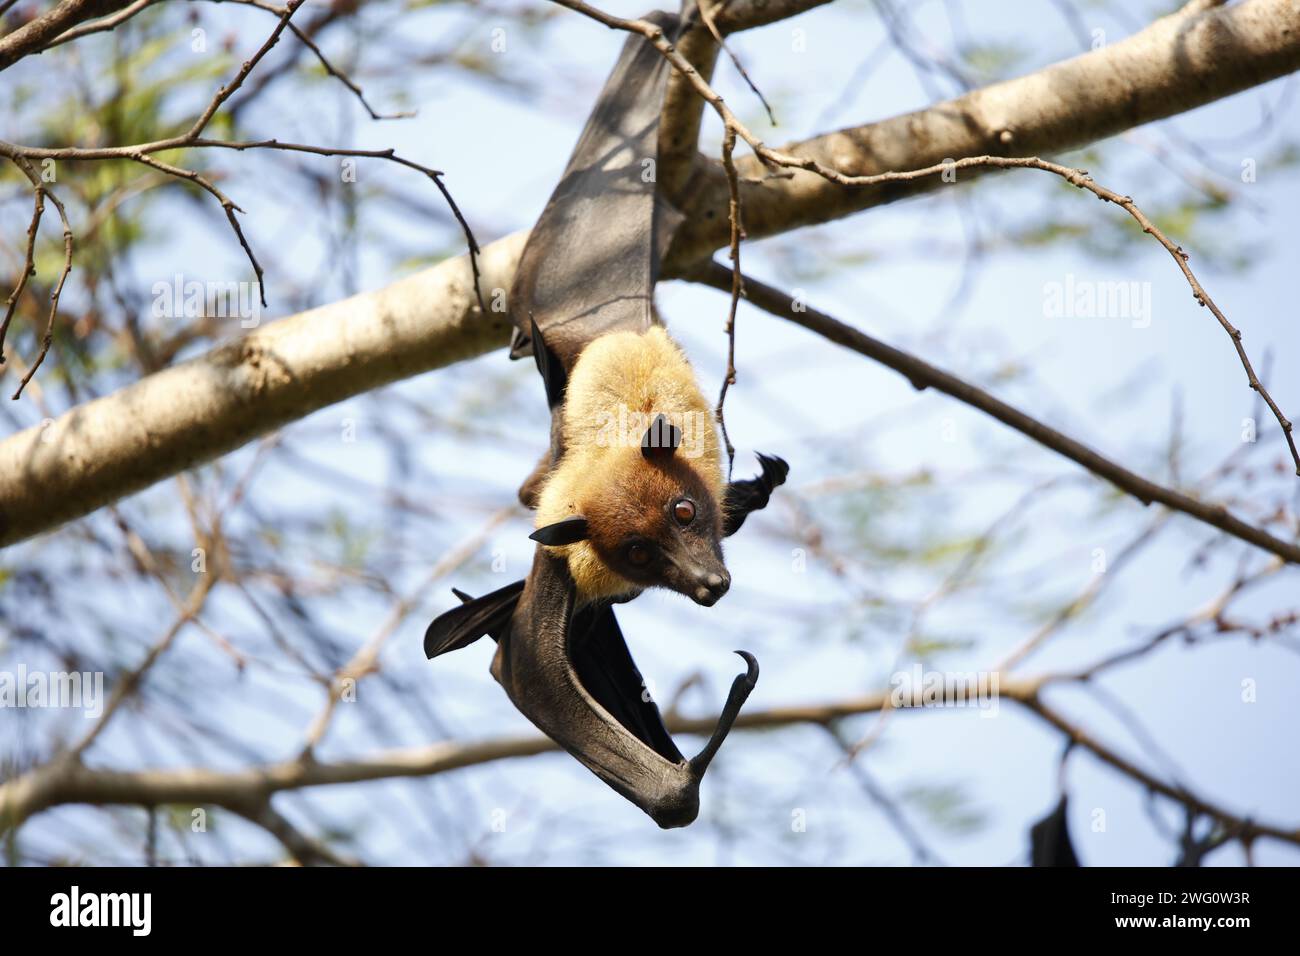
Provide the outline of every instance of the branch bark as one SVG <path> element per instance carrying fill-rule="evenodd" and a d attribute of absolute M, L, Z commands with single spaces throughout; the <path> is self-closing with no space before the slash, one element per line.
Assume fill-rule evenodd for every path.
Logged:
<path fill-rule="evenodd" d="M 468 256 L 461 256 L 379 290 L 273 322 L 200 357 L 149 376 L 117 392 L 75 408 L 58 419 L 30 428 L 0 443 L 0 547 L 85 514 L 162 479 L 229 452 L 255 438 L 331 404 L 375 388 L 490 351 L 508 342 L 510 324 L 504 312 L 484 314 L 477 307 Z M 480 257 L 485 295 L 508 288 L 526 235 L 519 232 L 484 249 Z"/>
<path fill-rule="evenodd" d="M 0 834 L 44 810 L 66 804 L 157 806 L 171 804 L 186 806 L 220 805 L 245 815 L 247 806 L 266 807 L 275 793 L 313 787 L 408 777 L 424 777 L 504 759 L 532 756 L 559 749 L 549 738 L 531 735 L 466 743 L 450 742 L 378 753 L 368 758 L 332 763 L 300 759 L 229 772 L 204 768 L 128 771 L 90 768 L 68 755 L 0 785 Z M 1138 785 L 1215 819 L 1251 838 L 1264 836 L 1300 845 L 1299 828 L 1244 818 L 1227 809 L 1159 779 L 1043 702 L 1042 692 L 1049 684 L 1082 679 L 1074 674 L 1049 675 L 1019 679 L 1002 676 L 994 691 L 999 699 L 1017 703 Z M 845 718 L 893 708 L 891 692 L 880 692 L 821 705 L 785 707 L 740 714 L 735 729 L 768 729 L 799 725 L 831 727 Z M 669 717 L 667 723 L 671 733 L 708 735 L 716 725 L 716 716 L 695 718 Z M 930 709 L 941 704 L 906 709 Z"/>
<path fill-rule="evenodd" d="M 0 443 L 0 547 L 37 534 L 219 455 L 327 405 L 382 385 L 490 351 L 508 341 L 505 313 L 483 316 L 476 309 L 468 259 L 462 256 L 383 289 L 275 322 L 191 362 L 161 372 Z M 1052 153 L 1208 103 L 1300 68 L 1300 0 L 1250 0 L 1196 15 L 1177 14 L 1161 19 L 1131 38 L 1041 71 L 914 113 L 788 146 L 782 151 L 810 157 L 852 175 L 874 175 L 979 154 Z M 823 221 L 939 187 L 940 178 L 848 189 L 805 170 L 757 184 L 745 180 L 762 169 L 755 159 L 739 161 L 747 235 L 756 238 Z M 728 184 L 721 164 L 700 157 L 684 193 L 687 218 L 665 264 L 665 276 L 692 276 L 728 239 Z M 484 291 L 509 288 L 526 233 L 517 233 L 483 249 Z M 716 20 L 724 33 L 750 21 L 730 20 L 720 11 Z M 772 8 L 800 12 L 815 4 L 788 0 Z"/>
<path fill-rule="evenodd" d="M 809 158 L 852 177 L 919 168 L 976 155 L 1020 156 L 1054 154 L 1112 136 L 1131 128 L 1193 109 L 1300 69 L 1300 0 L 1248 0 L 1206 12 L 1181 12 L 1162 18 L 1130 37 L 1023 77 L 993 85 L 926 109 L 781 147 L 781 152 Z M 828 221 L 941 187 L 941 181 L 890 184 L 849 190 L 808 171 L 795 171 L 789 179 L 761 179 L 767 171 L 755 158 L 738 161 L 747 235 L 753 240 Z M 722 163 L 699 156 L 693 178 L 679 199 L 687 218 L 674 240 L 664 275 L 680 278 L 728 242 L 728 184 Z"/>

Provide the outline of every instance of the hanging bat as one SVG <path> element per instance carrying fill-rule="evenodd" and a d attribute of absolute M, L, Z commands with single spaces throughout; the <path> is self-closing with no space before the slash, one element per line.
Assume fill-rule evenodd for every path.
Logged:
<path fill-rule="evenodd" d="M 612 607 L 654 586 L 670 588 L 708 607 L 731 585 L 720 544 L 785 481 L 789 466 L 779 458 L 760 455 L 761 474 L 747 481 L 725 482 L 712 409 L 703 397 L 688 360 L 662 327 L 652 303 L 659 262 L 681 217 L 657 191 L 654 179 L 659 118 L 669 66 L 651 45 L 636 35 L 628 39 L 558 184 L 524 248 L 510 300 L 516 330 L 511 355 L 534 356 L 552 413 L 550 449 L 520 489 L 521 501 L 537 510 L 534 563 L 527 578 L 476 599 L 457 591 L 463 604 L 434 620 L 424 638 L 430 659 L 490 635 L 498 644 L 491 672 L 520 711 L 603 780 L 665 827 L 686 826 L 698 815 L 700 781 L 758 678 L 757 661 L 741 650 L 748 669 L 734 680 L 716 729 L 701 753 L 687 761 L 676 747 L 628 651 Z M 673 38 L 678 19 L 660 12 L 650 16 Z"/>
<path fill-rule="evenodd" d="M 524 248 L 510 297 L 515 333 L 511 356 L 534 354 L 552 412 L 552 447 L 520 489 L 521 501 L 537 510 L 534 539 L 566 557 L 581 601 L 630 598 L 649 586 L 663 586 L 710 607 L 727 591 L 731 580 L 723 562 L 720 538 L 735 531 L 748 513 L 766 505 L 771 489 L 784 481 L 789 467 L 780 459 L 761 456 L 762 474 L 754 481 L 725 484 L 713 407 L 701 393 L 692 366 L 661 325 L 652 301 L 660 263 L 682 216 L 657 190 L 658 124 L 670 66 L 647 41 L 629 37 L 558 184 Z M 659 12 L 649 16 L 671 39 L 678 29 L 678 18 Z"/>

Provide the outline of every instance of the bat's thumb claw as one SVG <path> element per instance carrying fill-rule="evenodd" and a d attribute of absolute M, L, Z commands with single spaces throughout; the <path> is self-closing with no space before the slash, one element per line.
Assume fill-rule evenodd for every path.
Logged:
<path fill-rule="evenodd" d="M 758 662 L 754 655 L 747 651 L 738 649 L 733 651 L 744 659 L 747 665 L 747 674 L 744 676 L 751 689 L 756 685 L 760 670 Z"/>

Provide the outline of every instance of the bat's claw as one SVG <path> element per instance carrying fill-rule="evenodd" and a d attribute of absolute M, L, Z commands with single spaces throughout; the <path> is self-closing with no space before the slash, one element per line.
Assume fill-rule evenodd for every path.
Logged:
<path fill-rule="evenodd" d="M 749 652 L 740 649 L 733 651 L 747 662 L 747 672 L 745 676 L 751 690 L 756 685 L 759 674 L 759 665 L 757 659 Z"/>
<path fill-rule="evenodd" d="M 748 652 L 739 650 L 735 652 L 746 661 L 747 671 L 734 679 L 728 698 L 712 735 L 703 750 L 689 762 L 690 770 L 697 778 L 701 778 L 726 737 L 732 728 L 741 708 L 756 685 L 759 673 L 759 666 L 755 657 Z"/>

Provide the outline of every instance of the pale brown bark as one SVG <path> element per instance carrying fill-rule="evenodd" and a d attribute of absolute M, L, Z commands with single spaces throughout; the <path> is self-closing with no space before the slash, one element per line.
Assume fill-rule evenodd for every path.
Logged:
<path fill-rule="evenodd" d="M 273 322 L 193 360 L 153 374 L 120 391 L 75 408 L 54 421 L 28 429 L 0 443 L 0 544 L 10 543 L 85 514 L 159 480 L 229 452 L 255 438 L 345 398 L 489 351 L 508 342 L 510 322 L 505 312 L 482 314 L 476 306 L 467 257 L 450 260 L 385 288 Z M 526 234 L 520 233 L 488 246 L 481 258 L 484 296 L 492 307 L 493 290 L 507 290 Z"/>
<path fill-rule="evenodd" d="M 4 36 L 0 38 L 0 70 L 4 69 L 23 57 L 45 48 L 57 37 L 69 29 L 96 17 L 104 16 L 127 6 L 133 0 L 65 0 L 51 10 Z"/>
<path fill-rule="evenodd" d="M 1171 14 L 1128 38 L 1028 75 L 974 91 L 965 96 L 880 122 L 833 132 L 781 148 L 785 152 L 812 158 L 843 173 L 858 176 L 921 168 L 972 155 L 1029 156 L 1060 153 L 1204 105 L 1300 69 L 1300 0 L 1251 0 L 1205 12 Z M 946 185 L 938 180 L 855 189 L 839 186 L 807 171 L 795 171 L 792 177 L 755 183 L 742 180 L 763 176 L 764 170 L 752 156 L 738 161 L 747 236 L 756 239 L 835 219 Z M 671 249 L 666 275 L 681 277 L 728 242 L 728 186 L 721 162 L 699 158 L 691 184 L 678 196 L 688 216 Z"/>

